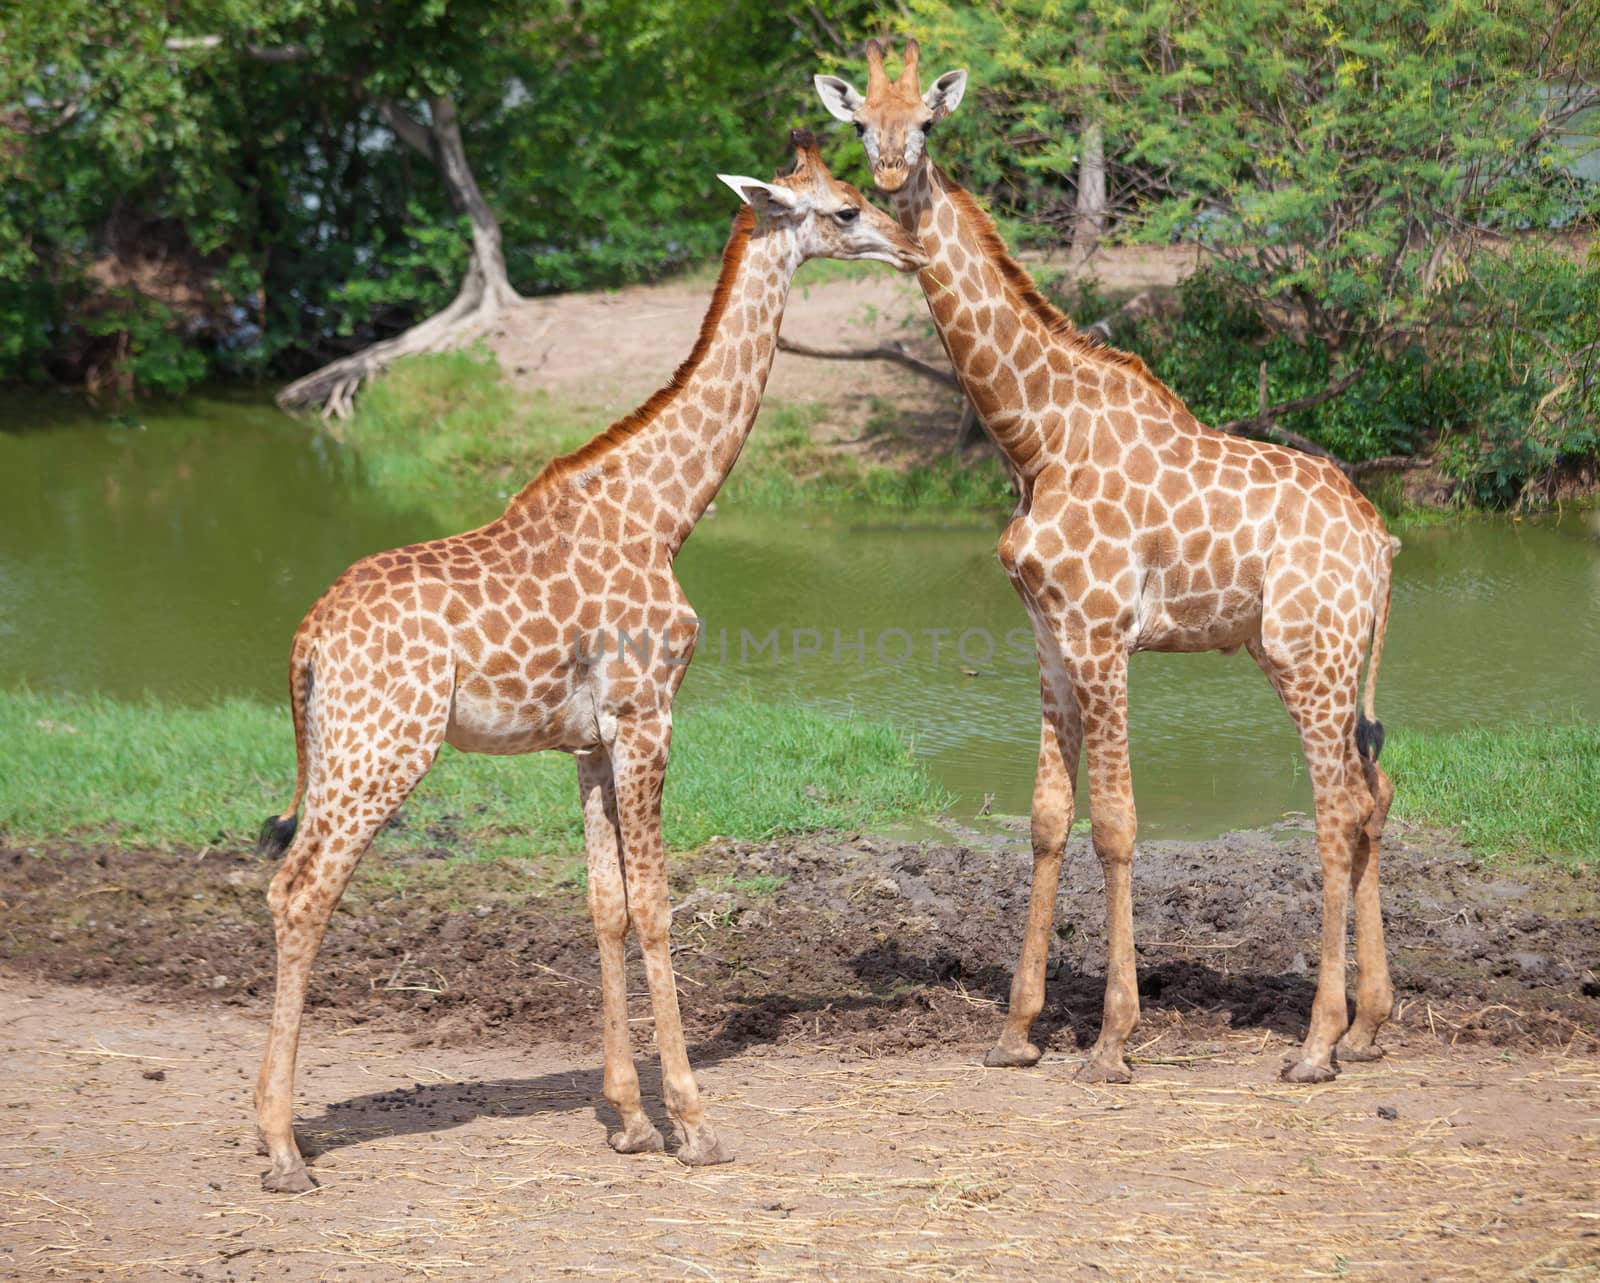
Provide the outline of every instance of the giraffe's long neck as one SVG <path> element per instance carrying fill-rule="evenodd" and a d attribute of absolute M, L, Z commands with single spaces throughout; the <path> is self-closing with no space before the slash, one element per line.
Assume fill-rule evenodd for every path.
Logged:
<path fill-rule="evenodd" d="M 1021 268 L 996 248 L 993 226 L 968 195 L 931 163 L 921 166 L 893 201 L 900 224 L 916 234 L 932 262 L 919 275 L 934 322 L 963 388 L 987 430 L 1024 486 L 1064 448 L 1067 426 L 1056 389 L 1057 377 L 1070 374 L 1083 362 L 1058 333 L 1071 333 L 1071 325 L 1038 294 Z"/>
<path fill-rule="evenodd" d="M 714 293 L 693 349 L 665 387 L 579 449 L 554 460 L 519 493 L 507 510 L 507 519 L 515 522 L 519 513 L 554 502 L 565 510 L 574 502 L 598 514 L 609 539 L 657 541 L 674 556 L 716 495 L 738 457 L 754 423 L 776 349 L 777 335 L 792 278 L 803 258 L 793 231 L 760 226 L 747 208 L 735 219 Z"/>
<path fill-rule="evenodd" d="M 792 277 L 802 261 L 797 241 L 790 231 L 758 226 L 746 210 L 737 220 L 724 253 L 721 271 L 694 350 L 667 385 L 629 419 L 635 421 L 616 451 L 619 470 L 628 480 L 636 510 L 653 510 L 654 534 L 675 554 L 716 495 L 737 460 L 755 421 L 776 349 L 777 337 Z"/>

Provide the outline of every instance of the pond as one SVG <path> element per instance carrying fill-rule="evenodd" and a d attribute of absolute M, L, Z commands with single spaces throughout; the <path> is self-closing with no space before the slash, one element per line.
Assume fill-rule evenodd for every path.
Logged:
<path fill-rule="evenodd" d="M 459 529 L 494 513 L 455 517 L 395 505 L 364 482 L 359 467 L 330 438 L 251 400 L 195 398 L 180 409 L 101 419 L 62 403 L 0 403 L 0 686 L 201 704 L 227 693 L 283 700 L 288 640 L 307 606 L 346 565 L 363 554 Z M 1027 812 L 1038 733 L 1038 689 L 1021 606 L 993 557 L 1002 515 L 894 516 L 875 511 L 737 512 L 726 506 L 702 523 L 680 557 L 680 576 L 705 622 L 705 637 L 682 693 L 682 707 L 748 694 L 897 724 L 959 799 L 957 814 Z M 1586 511 L 1532 521 L 1476 520 L 1405 532 L 1379 691 L 1378 710 L 1387 728 L 1443 731 L 1474 724 L 1600 718 L 1600 513 Z M 1310 793 L 1290 723 L 1257 668 L 1243 655 L 1136 655 L 1132 665 L 1130 735 L 1142 835 L 1203 836 L 1310 808 Z"/>

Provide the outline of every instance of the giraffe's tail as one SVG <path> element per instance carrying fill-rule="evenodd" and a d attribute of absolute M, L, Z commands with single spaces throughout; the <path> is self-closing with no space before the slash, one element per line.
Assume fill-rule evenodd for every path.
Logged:
<path fill-rule="evenodd" d="M 1372 762 L 1377 763 L 1384 743 L 1384 729 L 1375 712 L 1375 693 L 1390 606 L 1392 583 L 1392 558 L 1399 545 L 1397 540 L 1386 538 L 1387 545 L 1380 554 L 1373 624 L 1362 705 L 1356 720 L 1355 739 L 1358 755 Z"/>
<path fill-rule="evenodd" d="M 297 767 L 295 790 L 290 803 L 285 811 L 267 818 L 259 833 L 256 846 L 257 855 L 266 858 L 278 858 L 286 852 L 297 831 L 298 811 L 305 792 L 307 773 L 306 721 L 308 704 L 314 683 L 309 645 L 302 645 L 298 637 L 291 655 L 289 680 L 291 711 L 295 736 Z"/>

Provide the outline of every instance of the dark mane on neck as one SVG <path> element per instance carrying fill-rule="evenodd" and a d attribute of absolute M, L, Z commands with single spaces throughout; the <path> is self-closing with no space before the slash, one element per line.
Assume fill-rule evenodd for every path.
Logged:
<path fill-rule="evenodd" d="M 551 460 L 523 490 L 519 498 L 551 488 L 570 475 L 599 463 L 603 457 L 655 420 L 673 402 L 704 359 L 726 309 L 755 225 L 754 215 L 747 205 L 736 215 L 723 254 L 719 276 L 693 348 L 668 381 L 635 410 L 621 418 L 574 451 Z"/>
<path fill-rule="evenodd" d="M 1013 258 L 991 219 L 972 196 L 936 165 L 934 171 L 940 188 L 956 207 L 961 218 L 977 237 L 980 249 L 1024 311 L 1034 316 L 1055 339 L 1095 362 L 1122 369 L 1147 386 L 1163 401 L 1180 409 L 1184 408 L 1181 399 L 1154 374 L 1140 357 L 1102 343 L 1091 335 L 1076 329 L 1070 319 L 1051 304 L 1039 290 L 1029 273 Z"/>

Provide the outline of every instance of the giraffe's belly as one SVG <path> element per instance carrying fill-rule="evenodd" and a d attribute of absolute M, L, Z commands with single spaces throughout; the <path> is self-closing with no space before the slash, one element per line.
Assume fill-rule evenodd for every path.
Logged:
<path fill-rule="evenodd" d="M 1241 594 L 1214 592 L 1190 593 L 1172 600 L 1164 599 L 1143 601 L 1133 650 L 1172 652 L 1230 651 L 1259 636 L 1261 624 L 1261 606 L 1259 598 L 1242 598 Z"/>
<path fill-rule="evenodd" d="M 594 703 L 585 686 L 567 692 L 557 701 L 483 693 L 464 686 L 457 689 L 445 735 L 446 742 L 462 751 L 501 755 L 520 754 L 550 749 L 578 752 L 599 744 L 598 723 Z"/>

